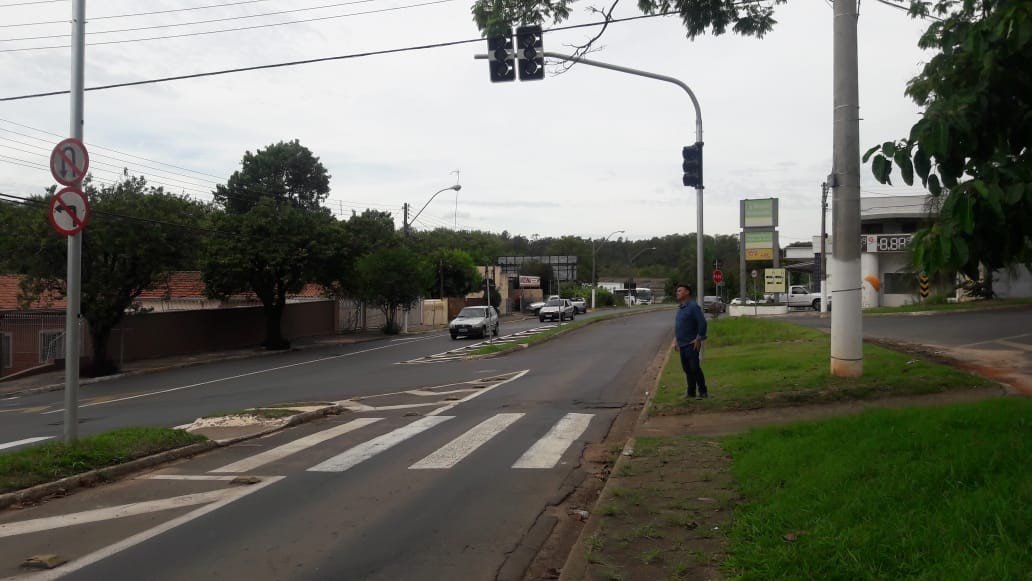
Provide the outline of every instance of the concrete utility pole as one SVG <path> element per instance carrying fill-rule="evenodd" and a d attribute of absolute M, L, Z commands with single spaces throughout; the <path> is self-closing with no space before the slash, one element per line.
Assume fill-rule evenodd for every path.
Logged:
<path fill-rule="evenodd" d="M 821 220 L 820 262 L 820 272 L 821 274 L 819 282 L 820 288 L 820 312 L 823 314 L 827 312 L 828 303 L 827 298 L 827 263 L 826 250 L 827 236 L 826 232 L 827 200 L 829 189 L 827 182 L 821 184 L 822 189 Z"/>
<path fill-rule="evenodd" d="M 65 342 L 64 442 L 69 445 L 77 440 L 79 370 L 80 365 L 81 277 L 82 232 L 68 235 L 67 250 L 67 260 Z M 85 0 L 73 0 L 72 11 L 72 35 L 70 103 L 70 137 L 83 141 L 84 132 L 84 65 L 85 43 Z"/>
<path fill-rule="evenodd" d="M 834 92 L 833 171 L 830 184 L 833 192 L 833 212 L 832 293 L 834 306 L 832 310 L 830 367 L 831 375 L 842 377 L 860 377 L 863 373 L 860 248 L 860 168 L 857 34 L 857 6 L 855 0 L 834 0 Z"/>

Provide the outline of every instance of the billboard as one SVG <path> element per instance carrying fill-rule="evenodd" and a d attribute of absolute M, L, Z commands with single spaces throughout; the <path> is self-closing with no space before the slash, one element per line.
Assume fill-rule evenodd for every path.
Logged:
<path fill-rule="evenodd" d="M 774 232 L 770 231 L 760 231 L 758 232 L 744 232 L 744 239 L 745 257 L 747 261 L 773 260 L 774 254 Z"/>
<path fill-rule="evenodd" d="M 778 224 L 778 202 L 777 198 L 767 198 L 765 199 L 749 199 L 741 200 L 740 206 L 741 229 L 764 228 L 776 228 Z"/>
<path fill-rule="evenodd" d="M 533 276 L 519 275 L 519 288 L 540 288 L 540 276 Z"/>

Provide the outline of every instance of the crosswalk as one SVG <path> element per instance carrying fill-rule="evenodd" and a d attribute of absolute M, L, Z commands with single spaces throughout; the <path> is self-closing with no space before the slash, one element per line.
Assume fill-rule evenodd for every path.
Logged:
<path fill-rule="evenodd" d="M 308 473 L 339 473 L 344 472 L 416 437 L 454 420 L 456 416 L 433 415 L 423 417 L 387 432 L 376 435 L 306 469 Z M 412 470 L 443 470 L 450 469 L 471 456 L 486 444 L 526 417 L 526 413 L 498 413 L 482 421 L 408 467 Z M 568 413 L 558 419 L 547 432 L 531 444 L 511 465 L 512 469 L 533 469 L 544 470 L 554 468 L 570 448 L 587 430 L 595 414 Z M 220 474 L 236 474 L 249 473 L 344 435 L 376 425 L 386 418 L 359 418 L 292 441 L 209 471 Z"/>
<path fill-rule="evenodd" d="M 467 359 L 476 351 L 488 345 L 497 345 L 518 342 L 529 337 L 556 327 L 557 323 L 543 325 L 530 329 L 488 340 L 468 344 L 440 353 L 420 357 L 400 362 L 400 364 L 412 364 L 435 363 Z"/>

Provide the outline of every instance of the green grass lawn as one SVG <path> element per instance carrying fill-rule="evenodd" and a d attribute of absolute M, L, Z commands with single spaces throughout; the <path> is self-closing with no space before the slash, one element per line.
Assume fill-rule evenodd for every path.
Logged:
<path fill-rule="evenodd" d="M 895 307 L 878 307 L 863 310 L 864 314 L 904 313 L 909 312 L 940 311 L 965 311 L 991 309 L 1032 305 L 1032 298 L 1017 298 L 1013 299 L 1000 299 L 969 301 L 957 303 L 917 303 Z"/>
<path fill-rule="evenodd" d="M 861 378 L 847 379 L 830 376 L 830 335 L 817 330 L 766 319 L 740 317 L 711 321 L 703 357 L 703 367 L 709 390 L 709 400 L 684 400 L 686 382 L 677 353 L 673 351 L 661 376 L 651 413 L 656 414 L 682 413 L 693 407 L 705 409 L 740 409 L 864 398 L 888 395 L 909 395 L 994 385 L 987 380 L 913 355 L 901 353 L 873 345 L 864 345 L 864 374 Z"/>
<path fill-rule="evenodd" d="M 746 501 L 735 510 L 731 535 L 730 574 L 739 579 L 761 579 L 1029 579 L 1032 562 L 1032 400 L 1007 398 L 939 408 L 880 410 L 834 420 L 760 429 L 725 439 L 725 447 L 733 457 L 732 470 Z M 792 541 L 784 539 L 790 532 L 797 537 Z"/>
<path fill-rule="evenodd" d="M 142 428 L 126 428 L 82 438 L 70 445 L 54 441 L 0 455 L 0 493 L 11 492 L 92 470 L 116 465 L 153 454 L 207 440 L 202 436 L 188 433 L 184 431 L 162 428 Z"/>

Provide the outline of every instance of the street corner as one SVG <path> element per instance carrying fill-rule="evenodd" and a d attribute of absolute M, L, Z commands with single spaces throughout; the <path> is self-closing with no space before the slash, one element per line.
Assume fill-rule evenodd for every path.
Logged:
<path fill-rule="evenodd" d="M 236 412 L 199 418 L 190 424 L 177 427 L 189 432 L 202 435 L 221 445 L 227 444 L 263 435 L 322 416 L 341 413 L 344 408 L 333 402 L 296 402 L 243 410 Z"/>

